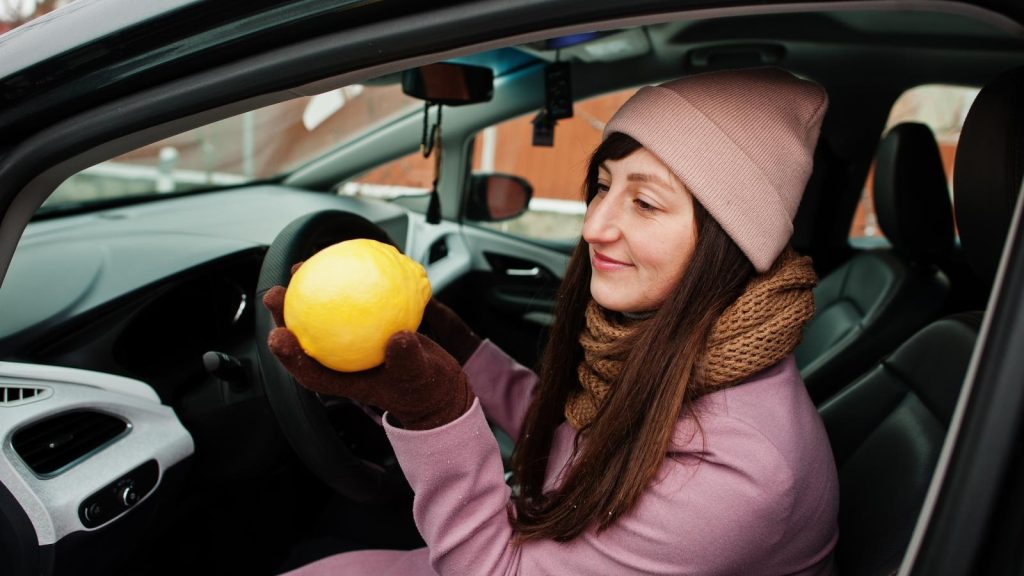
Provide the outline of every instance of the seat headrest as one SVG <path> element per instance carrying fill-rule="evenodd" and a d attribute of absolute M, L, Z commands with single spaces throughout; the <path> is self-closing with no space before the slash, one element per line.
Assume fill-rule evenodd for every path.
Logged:
<path fill-rule="evenodd" d="M 879 225 L 895 251 L 915 262 L 930 264 L 942 263 L 949 257 L 954 241 L 953 210 L 939 148 L 931 131 L 926 125 L 917 123 L 904 123 L 893 127 L 883 139 L 877 151 L 874 184 L 875 207 Z"/>
<path fill-rule="evenodd" d="M 1022 158 L 1024 151 L 1024 112 L 1021 108 L 1024 96 L 1024 66 L 1003 74 L 985 86 L 977 96 L 964 122 L 955 161 L 954 182 L 954 201 L 961 242 L 971 268 L 982 279 L 988 282 L 993 281 L 1019 193 L 1024 165 Z"/>

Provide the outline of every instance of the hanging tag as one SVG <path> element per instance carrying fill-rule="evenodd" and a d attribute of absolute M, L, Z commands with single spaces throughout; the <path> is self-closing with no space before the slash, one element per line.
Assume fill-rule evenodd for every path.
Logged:
<path fill-rule="evenodd" d="M 543 109 L 532 119 L 533 131 L 532 146 L 539 146 L 552 147 L 554 139 L 554 129 L 555 121 L 551 119 Z"/>
<path fill-rule="evenodd" d="M 546 66 L 545 71 L 545 106 L 548 117 L 552 122 L 561 119 L 573 117 L 573 106 L 571 82 L 571 68 L 568 62 L 557 62 Z"/>

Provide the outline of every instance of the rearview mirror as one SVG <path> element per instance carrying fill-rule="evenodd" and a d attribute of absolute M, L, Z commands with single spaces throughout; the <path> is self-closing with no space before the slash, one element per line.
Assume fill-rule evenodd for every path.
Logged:
<path fill-rule="evenodd" d="M 525 212 L 529 204 L 533 191 L 532 186 L 524 179 L 518 176 L 503 174 L 472 174 L 471 179 L 469 196 L 466 211 L 466 217 L 471 220 L 485 222 L 495 222 L 513 218 Z"/>
<path fill-rule="evenodd" d="M 402 89 L 405 94 L 428 102 L 452 106 L 491 101 L 493 91 L 493 72 L 489 67 L 443 62 L 404 71 L 402 75 Z"/>

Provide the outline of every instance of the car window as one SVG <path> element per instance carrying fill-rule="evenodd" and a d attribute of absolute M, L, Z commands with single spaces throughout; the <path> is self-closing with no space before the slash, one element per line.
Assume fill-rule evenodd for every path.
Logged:
<path fill-rule="evenodd" d="M 149 196 L 206 188 L 242 184 L 272 177 L 305 163 L 339 146 L 396 117 L 410 112 L 421 105 L 419 101 L 403 94 L 400 85 L 368 85 L 354 84 L 314 96 L 292 99 L 206 125 L 151 144 L 91 167 L 69 178 L 47 199 L 40 212 L 56 211 L 97 201 Z"/>
<path fill-rule="evenodd" d="M 527 211 L 518 217 L 498 222 L 473 222 L 479 225 L 513 235 L 532 239 L 562 241 L 574 241 L 581 233 L 584 211 L 582 186 L 588 158 L 600 141 L 605 124 L 611 116 L 637 89 L 630 88 L 575 103 L 573 117 L 558 121 L 554 131 L 554 141 L 551 147 L 532 145 L 534 112 L 486 128 L 475 136 L 473 152 L 472 169 L 475 174 L 498 173 L 513 175 L 527 180 L 533 188 L 533 195 Z"/>
<path fill-rule="evenodd" d="M 420 151 L 417 151 L 378 166 L 342 184 L 338 189 L 338 194 L 352 196 L 362 196 L 388 199 L 429 194 L 431 190 L 435 171 L 435 160 L 433 156 L 425 158 Z"/>
<path fill-rule="evenodd" d="M 958 140 L 965 117 L 979 90 L 972 87 L 933 84 L 918 86 L 906 91 L 895 101 L 888 118 L 883 136 L 894 126 L 906 122 L 918 122 L 927 125 L 932 131 L 938 143 L 949 190 L 952 195 L 953 167 Z M 872 161 L 849 232 L 850 244 L 858 248 L 887 247 L 889 243 L 878 224 L 873 197 L 873 182 L 875 165 Z"/>

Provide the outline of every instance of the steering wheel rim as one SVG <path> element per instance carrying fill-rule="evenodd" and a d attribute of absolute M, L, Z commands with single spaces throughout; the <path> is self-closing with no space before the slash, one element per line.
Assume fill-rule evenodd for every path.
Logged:
<path fill-rule="evenodd" d="M 255 333 L 260 377 L 271 407 L 285 436 L 295 452 L 311 471 L 338 493 L 352 500 L 363 502 L 378 497 L 387 484 L 387 472 L 383 467 L 358 457 L 339 438 L 329 420 L 326 408 L 317 395 L 298 385 L 270 351 L 267 345 L 268 334 L 275 326 L 269 311 L 262 304 L 262 297 L 275 285 L 288 286 L 294 263 L 308 258 L 321 249 L 332 244 L 353 238 L 368 238 L 395 245 L 380 227 L 358 215 L 337 210 L 327 210 L 309 214 L 296 219 L 282 230 L 273 241 L 264 257 L 256 290 Z"/>

